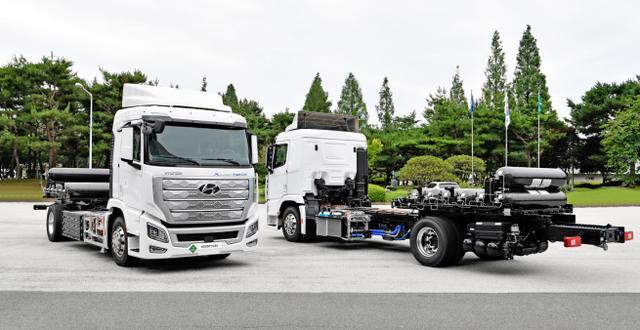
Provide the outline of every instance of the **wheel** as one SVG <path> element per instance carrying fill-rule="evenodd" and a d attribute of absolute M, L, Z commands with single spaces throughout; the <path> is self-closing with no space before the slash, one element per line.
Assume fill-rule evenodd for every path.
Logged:
<path fill-rule="evenodd" d="M 225 259 L 231 255 L 229 254 L 218 254 L 216 255 L 211 255 L 207 256 L 207 259 L 212 260 L 221 260 Z"/>
<path fill-rule="evenodd" d="M 464 248 L 462 243 L 465 238 L 466 228 L 466 226 L 453 223 L 451 223 L 452 226 L 456 233 L 457 239 L 456 238 L 458 252 L 455 258 L 452 262 L 452 264 L 456 264 L 461 260 L 462 260 L 466 252 Z"/>
<path fill-rule="evenodd" d="M 132 266 L 136 260 L 128 254 L 128 240 L 125 222 L 123 217 L 119 216 L 114 220 L 112 227 L 110 244 L 111 252 L 112 257 L 117 265 L 125 267 Z"/>
<path fill-rule="evenodd" d="M 48 239 L 52 242 L 57 242 L 65 240 L 62 234 L 62 212 L 65 208 L 60 204 L 55 203 L 49 206 L 47 214 L 46 227 Z"/>
<path fill-rule="evenodd" d="M 453 224 L 447 219 L 435 217 L 430 217 L 419 220 L 412 228 L 410 242 L 410 249 L 416 259 L 423 265 L 435 267 L 439 267 L 451 265 L 459 261 L 462 255 L 460 251 L 461 247 L 461 240 L 458 236 L 458 232 Z"/>
<path fill-rule="evenodd" d="M 282 231 L 284 236 L 286 240 L 293 242 L 297 242 L 302 241 L 303 237 L 300 231 L 301 225 L 301 220 L 298 208 L 293 206 L 288 206 L 283 213 L 283 222 Z"/>

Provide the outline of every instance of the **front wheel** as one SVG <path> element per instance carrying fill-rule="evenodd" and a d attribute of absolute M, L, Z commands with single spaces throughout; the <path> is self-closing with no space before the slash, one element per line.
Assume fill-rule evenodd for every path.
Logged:
<path fill-rule="evenodd" d="M 125 267 L 132 266 L 136 260 L 128 254 L 128 238 L 124 219 L 121 216 L 116 218 L 114 222 L 112 227 L 111 238 L 111 245 L 110 243 L 112 257 L 117 265 Z"/>
<path fill-rule="evenodd" d="M 301 220 L 299 210 L 297 207 L 289 206 L 284 210 L 283 215 L 283 220 L 282 231 L 284 236 L 286 240 L 293 242 L 298 242 L 302 241 L 303 237 L 301 233 Z"/>
<path fill-rule="evenodd" d="M 429 217 L 418 221 L 413 227 L 411 231 L 410 246 L 411 252 L 418 261 L 425 266 L 438 267 L 446 266 L 454 264 L 461 259 L 459 236 L 455 227 L 449 220 L 443 218 L 433 217 Z"/>

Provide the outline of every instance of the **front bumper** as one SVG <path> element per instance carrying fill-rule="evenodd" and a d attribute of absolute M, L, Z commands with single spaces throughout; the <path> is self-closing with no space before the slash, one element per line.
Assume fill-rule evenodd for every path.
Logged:
<path fill-rule="evenodd" d="M 209 226 L 180 228 L 168 228 L 159 221 L 143 214 L 140 219 L 140 232 L 138 249 L 129 251 L 131 255 L 142 259 L 164 259 L 214 255 L 250 251 L 257 247 L 258 231 L 247 238 L 250 226 L 258 222 L 258 214 L 253 214 L 243 225 L 229 226 Z M 150 238 L 147 233 L 147 223 L 165 232 L 168 237 L 168 242 L 163 242 Z M 226 233 L 237 231 L 237 237 L 228 237 Z M 208 239 L 201 239 L 207 235 Z"/>

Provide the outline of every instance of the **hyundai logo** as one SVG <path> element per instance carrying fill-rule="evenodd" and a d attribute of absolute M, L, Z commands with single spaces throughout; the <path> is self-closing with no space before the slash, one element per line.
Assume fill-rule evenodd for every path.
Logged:
<path fill-rule="evenodd" d="M 213 195 L 220 191 L 220 188 L 216 185 L 212 183 L 207 183 L 205 184 L 201 184 L 198 188 L 198 189 L 202 194 L 209 195 Z"/>

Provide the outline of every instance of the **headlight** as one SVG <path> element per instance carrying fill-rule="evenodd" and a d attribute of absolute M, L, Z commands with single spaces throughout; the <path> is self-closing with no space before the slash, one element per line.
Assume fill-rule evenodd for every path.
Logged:
<path fill-rule="evenodd" d="M 149 238 L 162 242 L 167 243 L 169 242 L 167 233 L 162 229 L 148 223 L 147 226 L 147 231 Z"/>
<path fill-rule="evenodd" d="M 248 238 L 256 234 L 258 230 L 258 221 L 256 221 L 248 227 L 247 231 L 246 238 Z"/>

